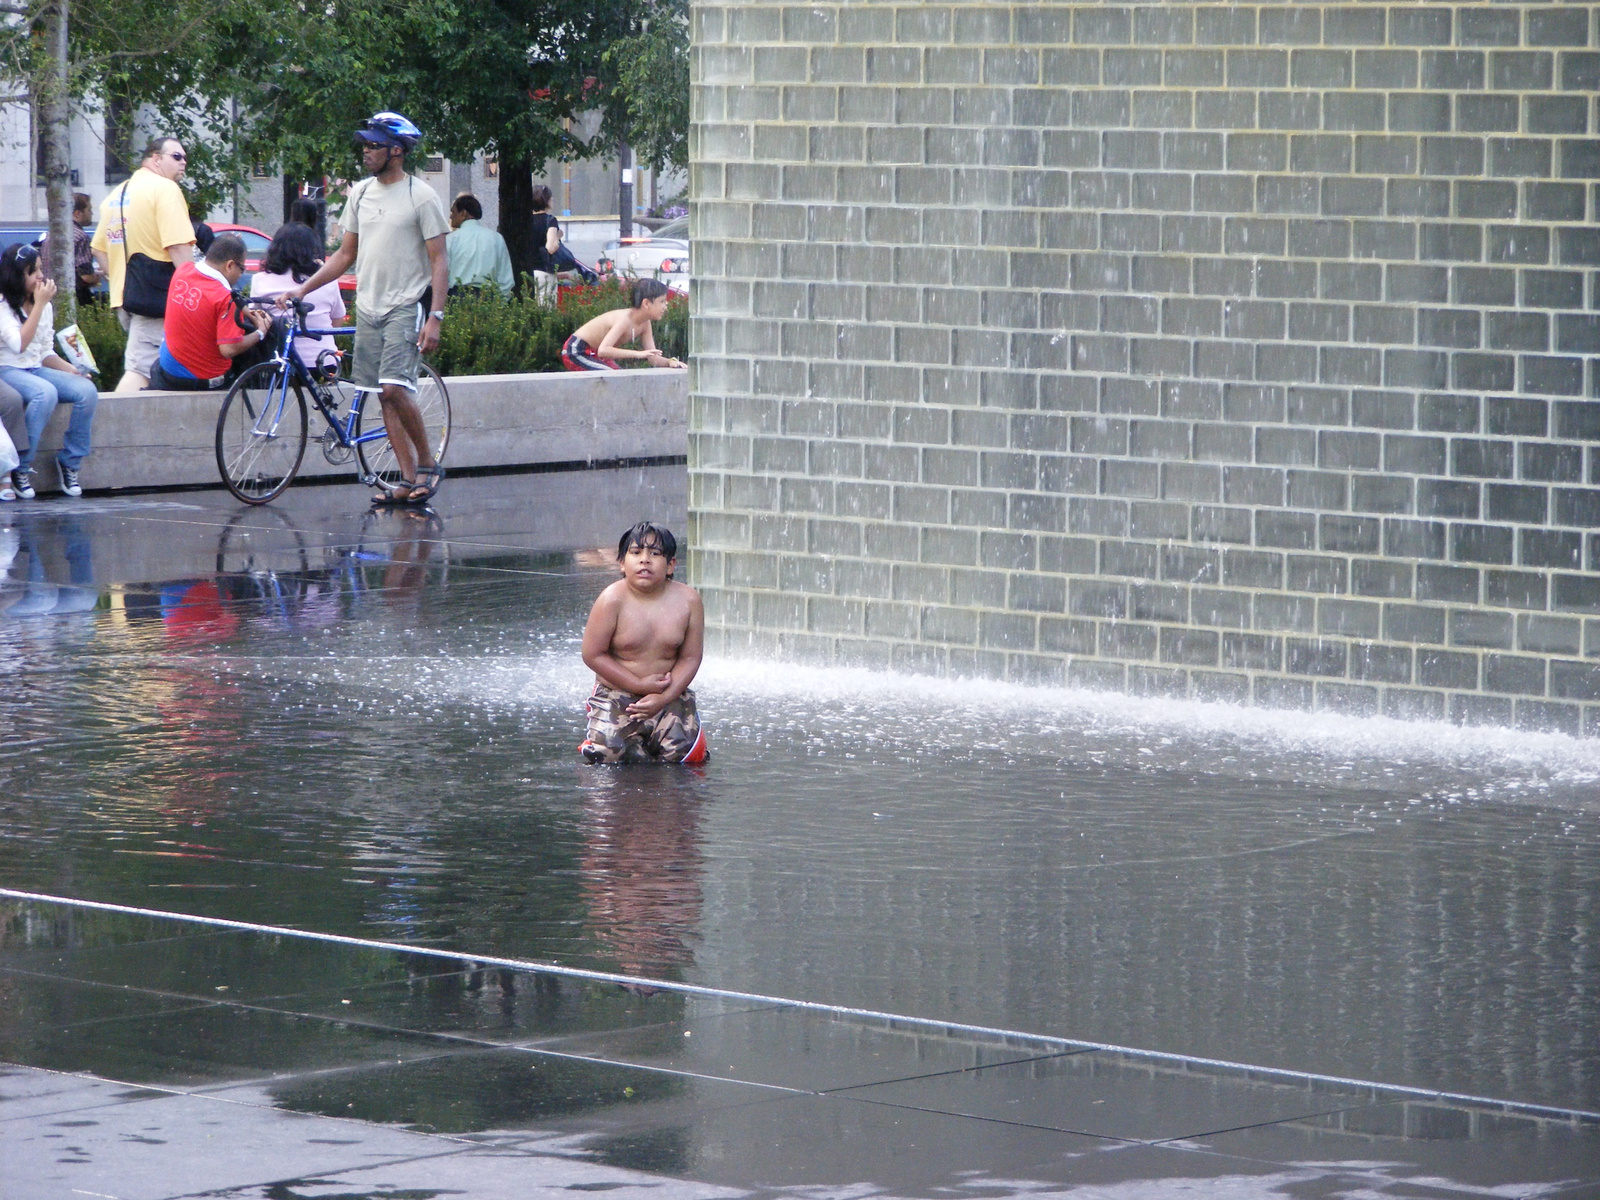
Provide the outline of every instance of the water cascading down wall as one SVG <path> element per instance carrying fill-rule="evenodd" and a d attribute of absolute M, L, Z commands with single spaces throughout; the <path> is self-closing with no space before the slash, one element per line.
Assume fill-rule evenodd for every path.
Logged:
<path fill-rule="evenodd" d="M 691 187 L 694 256 L 690 575 L 706 597 L 711 650 L 1238 702 L 1600 732 L 1600 4 L 1554 3 L 1211 5 L 852 3 L 809 6 L 696 0 Z"/>

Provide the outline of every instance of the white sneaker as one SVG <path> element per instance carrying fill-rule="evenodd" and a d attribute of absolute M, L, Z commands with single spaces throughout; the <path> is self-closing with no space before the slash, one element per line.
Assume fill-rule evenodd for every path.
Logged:
<path fill-rule="evenodd" d="M 12 483 L 18 497 L 25 500 L 35 499 L 36 493 L 32 480 L 32 471 L 28 469 L 16 469 L 11 474 Z"/>
<path fill-rule="evenodd" d="M 62 489 L 63 493 L 69 497 L 81 497 L 83 492 L 78 471 L 58 464 L 59 468 Z"/>

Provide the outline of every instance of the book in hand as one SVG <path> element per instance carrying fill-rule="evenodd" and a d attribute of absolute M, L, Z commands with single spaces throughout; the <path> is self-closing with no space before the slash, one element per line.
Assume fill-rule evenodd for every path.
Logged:
<path fill-rule="evenodd" d="M 95 375 L 99 374 L 98 366 L 89 346 L 76 323 L 57 331 L 56 338 L 61 355 L 70 365 Z"/>

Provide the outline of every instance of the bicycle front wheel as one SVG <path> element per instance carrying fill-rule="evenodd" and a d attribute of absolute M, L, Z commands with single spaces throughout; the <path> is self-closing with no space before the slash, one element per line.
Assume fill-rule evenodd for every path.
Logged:
<path fill-rule="evenodd" d="M 300 386 L 288 378 L 277 363 L 262 363 L 246 371 L 234 384 L 223 401 L 216 428 L 216 458 L 223 482 L 235 497 L 249 504 L 264 504 L 278 495 L 291 483 L 300 466 L 307 441 L 307 408 Z"/>
<path fill-rule="evenodd" d="M 420 363 L 417 390 L 414 396 L 426 433 L 427 441 L 437 462 L 443 465 L 450 435 L 451 417 L 450 401 L 443 381 L 435 369 L 426 363 Z M 357 443 L 357 451 L 364 480 L 379 483 L 388 490 L 403 482 L 390 442 L 386 437 Z M 381 407 L 375 394 L 368 394 L 358 424 L 358 432 L 382 426 Z"/>

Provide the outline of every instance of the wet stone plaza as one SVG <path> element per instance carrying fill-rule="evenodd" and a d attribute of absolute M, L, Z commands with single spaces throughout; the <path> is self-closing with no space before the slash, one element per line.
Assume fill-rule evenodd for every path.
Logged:
<path fill-rule="evenodd" d="M 1600 743 L 1547 734 L 1308 714 L 710 658 L 696 684 L 713 756 L 699 768 L 587 767 L 576 757 L 588 684 L 577 643 L 591 601 L 614 572 L 602 548 L 643 515 L 685 528 L 686 473 L 669 467 L 451 480 L 435 512 L 369 512 L 353 486 L 298 487 L 267 509 L 246 509 L 211 491 L 10 505 L 0 516 L 0 650 L 9 694 L 0 715 L 0 1197 L 477 1198 L 597 1191 L 656 1197 L 1592 1197 L 1600 1186 Z"/>

